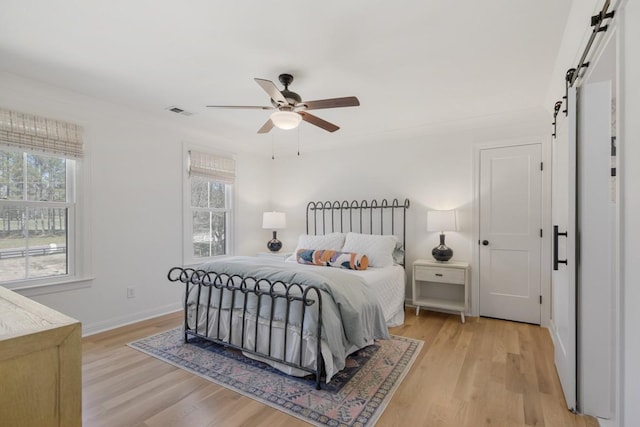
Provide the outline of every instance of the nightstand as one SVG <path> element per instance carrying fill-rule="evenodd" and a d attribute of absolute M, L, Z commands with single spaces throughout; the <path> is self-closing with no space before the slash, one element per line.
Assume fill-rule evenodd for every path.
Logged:
<path fill-rule="evenodd" d="M 255 256 L 262 257 L 266 257 L 268 258 L 285 260 L 290 257 L 293 253 L 294 252 L 260 252 Z"/>
<path fill-rule="evenodd" d="M 456 311 L 460 312 L 461 320 L 464 324 L 468 298 L 468 283 L 470 279 L 469 264 L 464 262 L 442 262 L 419 259 L 414 261 L 413 266 L 412 293 L 413 297 L 412 301 L 416 309 L 416 315 L 419 314 L 420 307 Z"/>

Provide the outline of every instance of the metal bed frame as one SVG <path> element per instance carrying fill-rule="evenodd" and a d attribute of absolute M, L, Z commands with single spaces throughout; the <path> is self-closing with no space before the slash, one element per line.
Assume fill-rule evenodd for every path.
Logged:
<path fill-rule="evenodd" d="M 399 238 L 404 250 L 406 235 L 406 211 L 410 205 L 409 199 L 405 199 L 402 205 L 396 198 L 389 202 L 385 198 L 380 202 L 373 200 L 369 203 L 365 200 L 360 202 L 356 201 L 311 202 L 307 205 L 306 220 L 306 230 L 307 234 L 322 234 L 334 232 L 356 232 L 367 234 L 394 235 Z M 402 230 L 397 230 L 399 221 L 401 221 Z M 405 267 L 404 256 L 400 264 Z M 399 211 L 398 216 L 395 211 Z"/>
<path fill-rule="evenodd" d="M 322 292 L 314 286 L 303 286 L 297 283 L 287 283 L 248 276 L 232 275 L 190 268 L 174 267 L 169 270 L 167 277 L 169 281 L 185 284 L 184 315 L 184 341 L 188 344 L 191 340 L 203 340 L 238 350 L 311 373 L 315 378 L 316 389 L 320 389 L 324 366 L 321 350 L 322 312 Z M 375 201 L 309 202 L 306 211 L 306 234 L 325 234 L 329 232 L 346 232 L 350 231 L 368 234 L 392 234 L 398 236 L 404 246 L 406 234 L 406 212 L 410 204 L 407 198 L 401 204 L 396 198 L 390 203 L 385 198 L 380 202 Z M 302 358 L 303 344 L 302 338 L 297 350 L 298 362 L 287 360 L 287 333 L 292 315 L 298 309 L 301 317 L 300 331 L 304 330 L 304 320 L 307 309 L 315 304 L 318 312 L 318 321 L 316 327 L 316 368 L 304 367 Z M 275 357 L 271 338 L 274 330 L 274 312 L 278 300 L 285 303 L 285 316 L 283 338 L 282 357 Z M 246 331 L 247 305 L 249 294 L 257 298 L 257 309 L 253 331 Z M 269 332 L 266 337 L 258 333 L 258 315 L 265 306 L 269 310 L 268 326 Z M 195 318 L 195 326 L 190 327 L 188 321 L 188 307 L 189 295 L 196 291 Z M 242 320 L 240 344 L 233 342 L 233 315 L 239 315 Z M 199 326 L 201 307 L 201 296 L 204 288 L 209 288 L 204 326 Z M 211 307 L 213 288 L 218 289 L 216 315 L 212 317 L 208 307 Z M 226 338 L 220 337 L 220 326 L 224 315 L 230 326 Z M 267 339 L 268 352 L 258 352 L 258 341 Z M 231 297 L 230 309 L 222 309 L 223 298 L 228 301 L 225 296 Z M 245 337 L 245 333 L 253 333 L 253 346 L 249 346 Z M 213 324 L 217 325 L 214 337 L 208 334 Z M 242 298 L 242 307 L 235 308 L 236 298 Z M 400 220 L 402 228 L 400 235 L 397 224 Z M 404 266 L 404 255 L 401 264 Z"/>

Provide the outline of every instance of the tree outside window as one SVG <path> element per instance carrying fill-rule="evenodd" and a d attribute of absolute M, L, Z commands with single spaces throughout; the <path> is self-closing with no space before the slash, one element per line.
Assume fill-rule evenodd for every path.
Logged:
<path fill-rule="evenodd" d="M 191 200 L 193 232 L 193 248 L 194 256 L 198 258 L 217 256 L 227 254 L 226 230 L 227 226 L 227 184 L 200 178 L 191 178 Z"/>
<path fill-rule="evenodd" d="M 201 262 L 208 258 L 231 254 L 232 238 L 231 234 L 233 185 L 235 181 L 235 161 L 232 157 L 221 156 L 204 151 L 185 149 L 187 163 L 185 186 L 184 260 L 185 264 Z"/>
<path fill-rule="evenodd" d="M 0 283 L 11 281 L 65 275 L 69 273 L 68 252 L 68 227 L 70 211 L 75 207 L 69 196 L 69 175 L 75 166 L 75 162 L 66 158 L 33 154 L 25 152 L 0 149 Z"/>

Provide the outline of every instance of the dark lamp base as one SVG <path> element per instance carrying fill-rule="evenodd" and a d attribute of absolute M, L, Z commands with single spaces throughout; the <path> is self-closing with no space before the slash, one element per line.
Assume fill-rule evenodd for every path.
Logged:
<path fill-rule="evenodd" d="M 453 254 L 453 250 L 445 245 L 445 235 L 440 233 L 440 244 L 432 250 L 432 256 L 438 261 L 444 262 L 448 261 L 452 258 Z"/>
<path fill-rule="evenodd" d="M 443 262 L 448 261 L 452 258 L 453 254 L 453 251 L 449 248 L 444 245 L 439 245 L 432 250 L 432 256 L 438 261 L 439 261 Z"/>
<path fill-rule="evenodd" d="M 267 248 L 272 252 L 278 252 L 282 247 L 282 242 L 277 239 L 276 235 L 276 231 L 273 231 L 273 238 L 267 244 Z"/>

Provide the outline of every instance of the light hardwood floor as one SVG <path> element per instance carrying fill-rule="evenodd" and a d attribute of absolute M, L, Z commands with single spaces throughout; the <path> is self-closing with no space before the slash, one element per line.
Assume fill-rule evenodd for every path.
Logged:
<path fill-rule="evenodd" d="M 391 402 L 378 422 L 377 426 L 417 426 L 460 427 L 496 426 L 598 427 L 594 418 L 573 415 L 566 408 L 553 363 L 552 344 L 547 330 L 536 326 L 484 318 L 468 318 L 465 324 L 460 323 L 459 316 L 423 311 L 416 317 L 413 309 L 407 309 L 405 325 L 391 329 L 391 333 L 424 340 L 425 344 L 410 372 L 397 390 Z M 84 338 L 83 343 L 83 418 L 85 427 L 102 426 L 270 426 L 309 426 L 303 422 L 126 346 L 128 342 L 177 326 L 181 323 L 182 314 L 176 313 Z"/>

